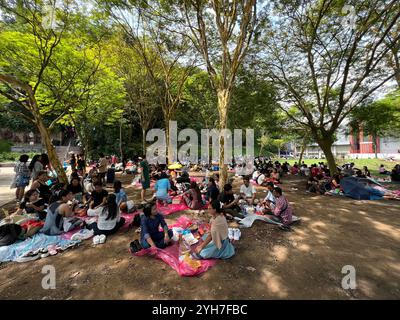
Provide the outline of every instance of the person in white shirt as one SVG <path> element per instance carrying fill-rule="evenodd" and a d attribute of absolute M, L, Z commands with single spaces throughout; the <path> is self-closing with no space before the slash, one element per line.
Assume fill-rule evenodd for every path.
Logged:
<path fill-rule="evenodd" d="M 254 172 L 252 176 L 252 179 L 255 181 L 257 181 L 257 179 L 260 174 L 261 173 L 257 170 L 255 171 Z"/>
<path fill-rule="evenodd" d="M 272 182 L 268 182 L 267 185 L 268 192 L 265 198 L 262 203 L 263 209 L 264 207 L 263 213 L 269 213 L 273 211 L 275 207 L 276 201 L 274 194 L 273 196 L 274 185 Z"/>
<path fill-rule="evenodd" d="M 243 180 L 244 184 L 241 186 L 240 190 L 240 194 L 241 198 L 245 200 L 251 205 L 253 204 L 256 196 L 256 191 L 254 186 L 250 184 L 250 180 L 247 176 L 243 178 Z"/>
<path fill-rule="evenodd" d="M 263 186 L 264 182 L 266 178 L 265 174 L 264 173 L 263 171 L 257 178 L 257 181 L 256 181 L 258 185 Z"/>
<path fill-rule="evenodd" d="M 87 226 L 88 229 L 92 229 L 95 235 L 103 234 L 108 236 L 115 233 L 123 226 L 125 222 L 124 218 L 120 216 L 120 211 L 116 201 L 116 196 L 112 193 L 107 196 L 107 202 L 102 208 L 99 212 L 98 218 L 97 222 L 95 222 Z"/>

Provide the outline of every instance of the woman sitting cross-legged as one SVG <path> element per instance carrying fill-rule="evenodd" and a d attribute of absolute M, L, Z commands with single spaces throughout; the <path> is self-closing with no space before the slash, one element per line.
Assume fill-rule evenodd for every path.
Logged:
<path fill-rule="evenodd" d="M 49 186 L 48 186 L 47 182 L 49 179 L 47 172 L 48 171 L 40 171 L 38 174 L 37 179 L 33 182 L 31 186 L 31 190 L 36 190 L 39 192 L 40 196 L 45 202 L 45 203 L 49 203 L 52 193 Z"/>
<path fill-rule="evenodd" d="M 44 200 L 39 197 L 39 192 L 36 190 L 30 190 L 25 193 L 25 194 L 23 202 L 21 203 L 17 212 L 15 213 L 19 214 L 23 214 L 25 212 L 28 214 L 37 214 L 39 218 L 39 219 L 44 220 L 46 217 L 45 204 Z"/>
<path fill-rule="evenodd" d="M 168 227 L 163 216 L 157 212 L 155 204 L 146 204 L 143 210 L 144 214 L 141 219 L 141 231 L 140 242 L 141 246 L 145 249 L 152 248 L 156 248 L 164 249 L 167 245 L 171 243 L 171 239 L 173 236 L 173 232 Z M 160 226 L 162 227 L 163 231 L 159 231 Z"/>
<path fill-rule="evenodd" d="M 67 185 L 67 190 L 71 192 L 72 192 L 74 199 L 75 199 L 79 202 L 82 202 L 83 200 L 83 188 L 79 177 L 72 177 L 71 180 L 70 184 Z"/>
<path fill-rule="evenodd" d="M 214 178 L 210 178 L 208 183 L 207 188 L 206 199 L 209 201 L 217 200 L 220 193 L 218 188 L 216 185 Z"/>
<path fill-rule="evenodd" d="M 74 205 L 68 205 L 73 199 L 72 193 L 63 189 L 56 191 L 55 198 L 58 201 L 53 202 L 53 199 L 50 199 L 50 205 L 49 205 L 45 223 L 41 231 L 42 232 L 47 235 L 58 235 L 64 232 L 67 232 L 83 225 L 83 221 L 73 217 Z"/>
<path fill-rule="evenodd" d="M 283 196 L 282 191 L 282 189 L 278 187 L 275 187 L 273 193 L 273 194 L 276 199 L 275 207 L 274 208 L 272 212 L 274 214 L 269 216 L 271 219 L 279 222 L 286 226 L 290 225 L 292 222 L 293 210 L 285 196 Z"/>
<path fill-rule="evenodd" d="M 92 229 L 94 231 L 94 235 L 99 235 L 103 234 L 107 236 L 116 233 L 125 223 L 125 219 L 122 217 L 120 217 L 120 211 L 116 201 L 116 194 L 108 194 L 106 204 L 102 208 L 98 216 L 98 221 L 91 224 L 87 226 L 88 229 Z"/>
<path fill-rule="evenodd" d="M 217 200 L 211 201 L 209 212 L 211 213 L 212 217 L 210 222 L 211 226 L 211 232 L 203 236 L 203 241 L 200 245 L 196 247 L 195 252 L 193 256 L 199 259 L 227 259 L 231 257 L 235 254 L 235 249 L 231 243 L 228 236 L 228 225 L 223 213 L 220 202 Z"/>
<path fill-rule="evenodd" d="M 190 185 L 190 189 L 183 194 L 183 198 L 186 204 L 190 209 L 197 210 L 201 209 L 203 205 L 202 196 L 199 188 L 196 182 L 192 181 Z"/>
<path fill-rule="evenodd" d="M 95 189 L 91 194 L 91 200 L 87 214 L 89 216 L 98 216 L 102 210 L 102 207 L 106 204 L 107 200 L 108 193 L 107 191 L 103 189 L 103 185 L 101 181 L 97 181 L 94 185 Z"/>
<path fill-rule="evenodd" d="M 129 211 L 128 200 L 128 199 L 125 191 L 123 187 L 122 189 L 122 185 L 121 181 L 117 180 L 115 180 L 114 183 L 114 193 L 116 197 L 116 202 L 120 210 L 125 211 Z"/>

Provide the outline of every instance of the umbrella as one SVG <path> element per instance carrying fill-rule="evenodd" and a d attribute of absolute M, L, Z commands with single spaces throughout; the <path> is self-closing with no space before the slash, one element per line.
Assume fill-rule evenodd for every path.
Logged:
<path fill-rule="evenodd" d="M 174 164 L 168 166 L 168 170 L 169 169 L 173 170 L 180 169 L 183 167 L 182 165 L 178 163 L 174 163 Z"/>

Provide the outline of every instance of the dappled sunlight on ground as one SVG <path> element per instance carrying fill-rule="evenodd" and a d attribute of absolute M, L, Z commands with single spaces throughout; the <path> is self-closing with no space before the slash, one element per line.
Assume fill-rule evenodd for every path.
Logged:
<path fill-rule="evenodd" d="M 398 228 L 394 228 L 394 227 L 388 224 L 382 223 L 378 221 L 376 221 L 368 217 L 365 217 L 365 219 L 371 223 L 371 225 L 375 227 L 376 229 L 377 230 L 384 235 L 392 237 L 394 240 L 399 241 L 400 241 L 400 234 Z"/>
<path fill-rule="evenodd" d="M 275 296 L 278 298 L 287 298 L 288 294 L 286 289 L 283 285 L 281 279 L 281 277 L 274 274 L 270 271 L 266 269 L 265 268 L 262 272 L 261 280 L 265 285 L 270 294 Z"/>
<path fill-rule="evenodd" d="M 294 226 L 292 232 L 283 232 L 275 226 L 257 220 L 250 229 L 242 229 L 242 238 L 236 245 L 236 256 L 226 261 L 220 261 L 205 274 L 194 278 L 183 278 L 163 262 L 150 257 L 134 257 L 128 251 L 129 243 L 140 236 L 132 229 L 124 230 L 113 236 L 108 237 L 105 244 L 94 247 L 89 239 L 77 248 L 55 256 L 25 264 L 9 263 L 0 273 L 0 298 L 71 299 L 275 299 L 330 299 L 391 299 L 400 298 L 400 203 L 395 201 L 358 201 L 343 197 L 317 196 L 303 192 L 304 181 L 297 176 L 284 179 L 282 187 L 293 206 L 296 214 L 302 218 L 301 223 Z M 57 290 L 46 291 L 41 288 L 41 268 L 47 264 L 55 265 L 57 272 Z M 345 290 L 341 287 L 342 267 L 351 264 L 356 270 L 357 290 Z M 140 191 L 128 186 L 127 191 L 129 197 L 138 201 Z M 188 211 L 169 215 L 167 221 L 170 225 L 182 214 L 190 214 Z M 126 176 L 121 178 L 126 185 L 132 178 Z M 234 184 L 235 190 L 241 185 L 237 179 Z M 265 197 L 265 193 L 259 192 L 259 197 Z M 297 187 L 297 191 L 290 188 Z"/>

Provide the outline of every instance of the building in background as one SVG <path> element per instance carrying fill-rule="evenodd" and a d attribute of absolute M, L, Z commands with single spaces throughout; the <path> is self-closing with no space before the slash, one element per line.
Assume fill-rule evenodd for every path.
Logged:
<path fill-rule="evenodd" d="M 355 132 L 346 133 L 346 129 L 341 129 L 338 134 L 336 142 L 333 144 L 332 149 L 333 154 L 336 158 L 343 159 L 370 158 L 375 158 L 374 145 L 373 137 L 370 135 L 365 135 L 362 129 L 355 133 Z M 377 157 L 383 159 L 387 159 L 391 158 L 400 160 L 400 138 L 386 136 L 376 137 L 376 149 Z M 304 154 L 304 158 L 325 158 L 324 153 L 317 143 L 312 143 L 306 147 Z M 292 143 L 290 145 L 291 152 L 296 156 L 300 155 L 301 147 Z"/>
<path fill-rule="evenodd" d="M 21 153 L 34 152 L 39 153 L 46 152 L 46 149 L 42 143 L 41 135 L 39 133 L 27 132 L 18 132 L 8 128 L 0 128 L 0 140 L 4 140 L 12 142 L 11 151 Z M 66 128 L 66 129 L 55 132 L 51 134 L 51 138 L 56 149 L 57 154 L 61 162 L 69 158 L 69 153 L 72 152 L 76 154 L 81 154 L 81 148 L 77 144 L 77 139 L 75 138 L 75 134 Z"/>

